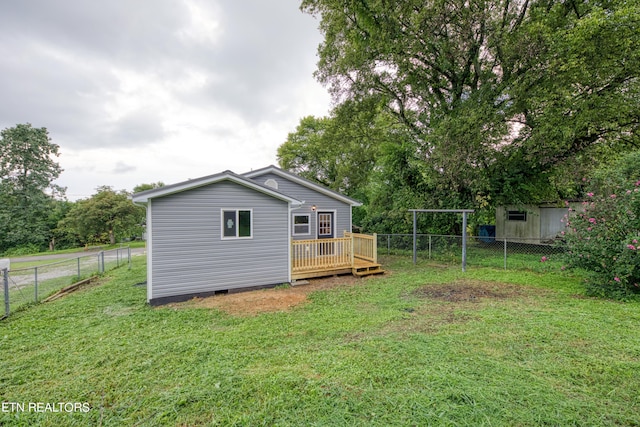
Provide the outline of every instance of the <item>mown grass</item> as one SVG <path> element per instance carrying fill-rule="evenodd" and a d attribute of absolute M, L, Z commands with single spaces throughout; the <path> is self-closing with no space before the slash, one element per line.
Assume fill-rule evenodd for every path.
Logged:
<path fill-rule="evenodd" d="M 615 302 L 581 297 L 581 279 L 560 273 L 517 272 L 473 267 L 463 274 L 458 267 L 421 263 L 415 268 L 408 259 L 385 259 L 385 267 L 393 273 L 352 285 L 311 293 L 311 303 L 283 312 L 241 317 L 206 308 L 151 308 L 145 304 L 145 287 L 135 285 L 146 280 L 144 259 L 133 260 L 133 268 L 114 270 L 100 286 L 94 286 L 51 303 L 38 305 L 0 322 L 0 399 L 5 402 L 89 402 L 89 413 L 0 413 L 0 425 L 134 425 L 147 426 L 170 425 L 381 425 L 639 425 L 640 403 L 640 304 Z M 460 301 L 425 297 L 424 291 L 453 285 L 477 287 L 493 292 L 491 296 Z"/>

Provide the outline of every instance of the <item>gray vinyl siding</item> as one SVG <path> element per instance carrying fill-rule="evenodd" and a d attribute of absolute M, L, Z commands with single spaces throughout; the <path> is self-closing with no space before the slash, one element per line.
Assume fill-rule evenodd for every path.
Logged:
<path fill-rule="evenodd" d="M 152 261 L 150 278 L 151 290 L 149 299 L 282 283 L 289 281 L 289 244 L 288 203 L 270 196 L 229 181 L 224 181 L 150 200 L 152 232 L 150 241 Z M 252 209 L 252 239 L 221 240 L 221 209 Z"/>
<path fill-rule="evenodd" d="M 302 207 L 293 211 L 292 216 L 295 214 L 310 214 L 310 222 L 311 234 L 308 236 L 291 236 L 295 240 L 313 239 L 317 238 L 317 218 L 316 213 L 324 211 L 335 211 L 335 224 L 334 237 L 343 237 L 343 231 L 351 231 L 351 206 L 346 203 L 302 185 L 294 182 L 275 174 L 269 173 L 266 173 L 252 178 L 256 183 L 263 184 L 268 180 L 272 179 L 276 181 L 278 185 L 278 191 L 292 197 L 305 202 Z M 315 213 L 311 208 L 314 204 L 317 208 Z"/>

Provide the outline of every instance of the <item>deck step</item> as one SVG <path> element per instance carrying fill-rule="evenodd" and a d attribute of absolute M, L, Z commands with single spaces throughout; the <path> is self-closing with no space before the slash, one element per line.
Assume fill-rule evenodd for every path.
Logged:
<path fill-rule="evenodd" d="M 356 276 L 362 277 L 363 276 L 377 274 L 381 274 L 385 271 L 382 269 L 380 264 L 367 264 L 369 265 L 357 266 L 352 269 L 352 274 Z"/>

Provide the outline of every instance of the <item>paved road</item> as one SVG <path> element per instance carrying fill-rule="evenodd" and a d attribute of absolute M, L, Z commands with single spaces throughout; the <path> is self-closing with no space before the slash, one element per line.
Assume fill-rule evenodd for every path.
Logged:
<path fill-rule="evenodd" d="M 74 258 L 81 256 L 96 254 L 100 252 L 100 249 L 92 249 L 86 251 L 82 250 L 77 252 L 60 254 L 42 255 L 36 256 L 20 257 L 10 258 L 11 263 L 23 262 L 40 261 L 56 260 Z M 141 255 L 146 254 L 146 248 L 132 248 L 131 251 L 132 256 Z"/>

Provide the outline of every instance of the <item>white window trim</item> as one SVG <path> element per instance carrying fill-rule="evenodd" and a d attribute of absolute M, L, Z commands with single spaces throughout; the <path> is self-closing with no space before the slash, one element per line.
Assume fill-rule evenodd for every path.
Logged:
<path fill-rule="evenodd" d="M 295 214 L 293 215 L 292 228 L 292 236 L 307 236 L 311 235 L 311 216 L 308 212 L 304 214 Z M 308 221 L 307 225 L 308 229 L 309 230 L 305 233 L 296 233 L 296 228 L 295 217 L 307 217 Z"/>
<path fill-rule="evenodd" d="M 253 239 L 254 233 L 254 222 L 253 209 L 249 208 L 221 208 L 220 212 L 221 236 L 221 240 L 248 240 Z M 224 223 L 224 211 L 236 211 L 236 236 L 224 236 L 224 230 L 225 225 Z M 250 211 L 250 236 L 238 236 L 239 230 L 239 211 Z"/>

